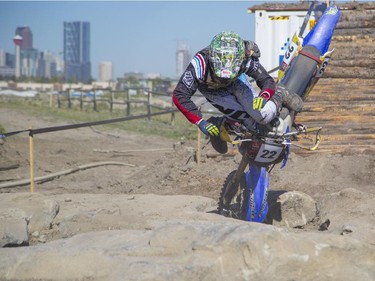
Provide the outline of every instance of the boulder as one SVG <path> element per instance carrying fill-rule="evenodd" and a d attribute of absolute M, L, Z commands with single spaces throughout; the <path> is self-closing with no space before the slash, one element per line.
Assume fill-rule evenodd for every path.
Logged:
<path fill-rule="evenodd" d="M 299 234 L 290 232 L 268 225 L 244 222 L 228 219 L 220 221 L 182 220 L 177 219 L 162 223 L 153 229 L 135 230 L 114 230 L 79 234 L 71 238 L 58 240 L 26 248 L 0 248 L 0 279 L 29 280 L 31 278 L 41 280 L 216 280 L 304 280 L 372 280 L 375 275 L 375 246 L 339 235 L 311 233 Z"/>
<path fill-rule="evenodd" d="M 317 204 L 314 199 L 310 196 L 302 192 L 293 191 L 283 193 L 279 196 L 276 202 L 271 202 L 269 214 L 269 218 L 272 218 L 272 224 L 276 226 L 285 226 L 289 228 L 299 228 L 303 227 L 317 218 L 318 213 Z"/>
<path fill-rule="evenodd" d="M 2 222 L 0 226 L 0 247 L 19 246 L 29 245 L 29 238 L 32 234 L 35 236 L 42 231 L 51 229 L 53 219 L 55 218 L 59 211 L 59 205 L 57 201 L 36 193 L 18 193 L 14 194 L 2 194 L 0 197 L 0 217 Z"/>

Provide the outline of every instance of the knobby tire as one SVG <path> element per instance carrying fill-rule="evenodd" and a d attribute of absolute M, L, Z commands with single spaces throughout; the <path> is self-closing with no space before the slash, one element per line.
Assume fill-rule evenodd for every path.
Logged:
<path fill-rule="evenodd" d="M 250 193 L 246 187 L 246 182 L 245 175 L 246 174 L 242 173 L 238 186 L 234 186 L 231 184 L 234 177 L 236 173 L 236 170 L 233 170 L 227 177 L 223 185 L 220 195 L 218 205 L 218 213 L 222 215 L 242 220 L 244 220 L 246 216 L 246 209 L 248 204 Z M 232 198 L 226 207 L 224 203 L 225 201 L 224 197 L 227 193 L 233 195 Z M 228 210 L 228 213 L 224 212 L 224 210 Z"/>

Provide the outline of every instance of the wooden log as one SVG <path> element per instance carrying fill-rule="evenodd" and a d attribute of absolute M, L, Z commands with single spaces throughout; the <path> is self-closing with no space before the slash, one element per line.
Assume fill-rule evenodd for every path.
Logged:
<path fill-rule="evenodd" d="M 375 34 L 359 34 L 355 35 L 350 34 L 346 35 L 333 35 L 331 42 L 335 43 L 337 42 L 341 42 L 345 43 L 353 41 L 371 40 L 371 41 L 375 38 Z"/>
<path fill-rule="evenodd" d="M 373 27 L 368 27 L 370 28 L 348 29 L 336 29 L 334 33 L 334 36 L 341 35 L 345 36 L 346 35 L 350 35 L 367 34 L 375 34 L 375 28 Z"/>
<path fill-rule="evenodd" d="M 338 26 L 339 26 L 344 23 L 352 21 L 356 21 L 359 19 L 360 19 L 364 21 L 368 21 L 375 20 L 375 13 L 372 11 L 361 11 L 355 10 L 357 11 L 343 11 L 341 14 L 339 22 L 337 25 Z"/>
<path fill-rule="evenodd" d="M 10 162 L 8 162 L 4 163 L 6 162 L 1 163 L 0 161 L 0 171 L 10 170 L 11 169 L 16 169 L 20 167 L 18 166 L 20 166 L 18 162 L 12 161 L 8 161 Z"/>
<path fill-rule="evenodd" d="M 375 54 L 361 53 L 355 53 L 349 54 L 348 52 L 348 56 L 345 57 L 343 53 L 345 52 L 340 52 L 341 48 L 336 46 L 332 46 L 331 48 L 336 48 L 334 49 L 338 50 L 336 54 L 335 52 L 332 57 L 332 59 L 328 65 L 328 68 L 333 62 L 337 61 L 346 60 L 360 60 L 358 61 L 366 60 L 370 60 L 374 61 L 375 59 Z"/>
<path fill-rule="evenodd" d="M 354 59 L 356 60 L 350 59 L 335 59 L 337 60 L 332 60 L 329 64 L 329 66 L 349 67 L 371 67 L 375 66 L 375 59 Z"/>
<path fill-rule="evenodd" d="M 160 148 L 156 149 L 147 149 L 129 150 L 109 150 L 93 149 L 94 152 L 105 153 L 122 153 L 124 154 L 138 152 L 160 152 L 171 151 L 174 149 L 172 148 Z"/>
<path fill-rule="evenodd" d="M 364 28 L 370 28 L 375 27 L 375 15 L 371 15 L 368 20 L 365 20 L 356 18 L 352 20 L 348 21 L 339 22 L 336 27 L 338 29 L 345 29 Z"/>
<path fill-rule="evenodd" d="M 370 79 L 374 79 L 375 75 L 375 69 L 363 68 L 353 67 L 347 68 L 349 67 L 331 67 L 333 68 L 329 68 L 323 73 L 324 77 L 335 78 L 355 78 Z"/>
<path fill-rule="evenodd" d="M 333 48 L 337 50 L 337 52 L 335 52 L 333 56 L 333 60 L 338 59 L 352 59 L 354 55 L 357 55 L 366 58 L 373 54 L 374 47 L 371 45 L 367 46 L 363 44 L 361 45 L 355 43 L 351 43 L 351 45 L 341 46 L 334 45 L 330 46 L 331 50 Z"/>
<path fill-rule="evenodd" d="M 86 164 L 63 171 L 58 172 L 49 174 L 44 176 L 38 177 L 33 180 L 36 182 L 43 182 L 48 181 L 61 176 L 77 172 L 81 170 L 83 170 L 95 167 L 106 165 L 117 165 L 135 167 L 137 166 L 135 165 L 125 163 L 115 162 L 96 162 L 94 163 Z M 16 181 L 0 184 L 0 189 L 5 188 L 20 186 L 26 185 L 30 184 L 30 179 L 24 179 L 26 180 L 22 180 Z"/>

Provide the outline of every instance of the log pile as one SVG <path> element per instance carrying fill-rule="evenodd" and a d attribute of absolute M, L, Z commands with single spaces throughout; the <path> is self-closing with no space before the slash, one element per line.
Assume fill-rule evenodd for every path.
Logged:
<path fill-rule="evenodd" d="M 373 153 L 375 149 L 375 50 L 375 3 L 364 4 L 354 3 L 350 6 L 339 6 L 341 10 L 341 16 L 330 45 L 330 51 L 333 47 L 335 51 L 332 60 L 323 76 L 311 92 L 305 104 L 305 110 L 297 117 L 297 121 L 309 125 L 323 125 L 323 142 L 320 151 L 326 151 L 360 153 Z"/>

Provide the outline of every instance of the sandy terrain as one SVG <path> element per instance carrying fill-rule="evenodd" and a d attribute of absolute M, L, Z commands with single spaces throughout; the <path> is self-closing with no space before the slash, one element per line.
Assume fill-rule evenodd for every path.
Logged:
<path fill-rule="evenodd" d="M 85 128 L 35 135 L 34 140 L 34 173 L 36 178 L 91 163 L 106 162 L 106 165 L 86 169 L 41 182 L 35 183 L 35 192 L 49 195 L 60 194 L 69 194 L 70 198 L 77 194 L 146 194 L 169 195 L 191 195 L 207 197 L 217 201 L 223 183 L 229 172 L 235 169 L 239 160 L 239 156 L 234 147 L 230 149 L 228 155 L 222 156 L 216 154 L 206 140 L 202 138 L 202 158 L 199 164 L 195 161 L 197 142 L 183 143 L 157 137 L 149 137 L 121 131 L 109 131 L 104 126 L 95 128 Z M 350 227 L 352 231 L 351 235 L 372 244 L 375 231 L 374 208 L 369 204 L 374 202 L 374 172 L 375 162 L 373 151 L 339 154 L 318 151 L 310 153 L 299 154 L 298 149 L 294 148 L 286 167 L 282 169 L 277 165 L 271 173 L 270 198 L 276 197 L 286 191 L 302 191 L 317 200 L 320 212 L 320 220 L 297 231 L 318 231 L 319 225 L 327 219 L 331 222 L 327 232 L 340 233 L 343 227 Z M 29 178 L 29 138 L 27 132 L 6 139 L 0 147 L 1 158 L 0 185 L 11 182 Z M 8 131 L 23 129 L 28 127 L 39 128 L 53 125 L 53 123 L 17 112 L 1 109 L 0 119 Z M 8 188 L 2 188 L 0 192 L 29 192 L 30 184 Z M 49 239 L 59 238 L 58 233 L 54 233 Z M 213 205 L 212 212 L 217 207 Z M 99 224 L 96 229 L 102 229 Z M 87 231 L 81 227 L 82 232 Z"/>

